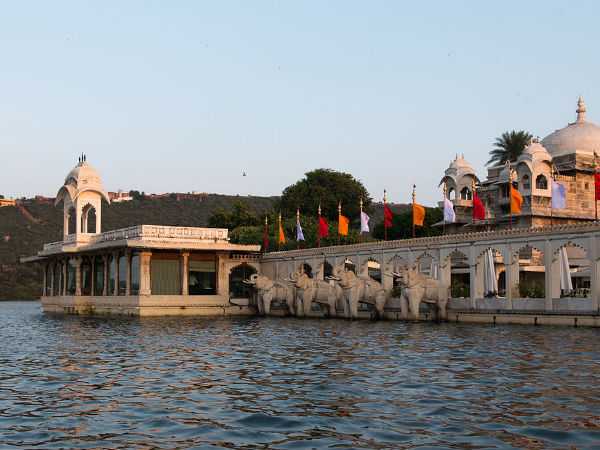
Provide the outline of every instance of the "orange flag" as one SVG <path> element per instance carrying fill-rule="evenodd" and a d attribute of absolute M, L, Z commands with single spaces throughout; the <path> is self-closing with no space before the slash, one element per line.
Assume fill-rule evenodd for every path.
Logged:
<path fill-rule="evenodd" d="M 281 224 L 281 222 L 279 222 L 279 243 L 285 243 L 285 238 Z"/>
<path fill-rule="evenodd" d="M 523 199 L 520 193 L 511 184 L 510 186 L 511 190 L 510 197 L 511 197 L 510 204 L 510 212 L 514 214 L 515 213 L 521 213 L 521 208 L 523 200 Z"/>
<path fill-rule="evenodd" d="M 348 235 L 349 219 L 341 214 L 340 212 L 339 215 L 339 219 L 338 224 L 339 222 L 338 229 L 338 233 L 341 235 Z"/>
<path fill-rule="evenodd" d="M 413 225 L 422 226 L 424 221 L 425 215 L 425 208 L 415 203 L 413 203 Z"/>

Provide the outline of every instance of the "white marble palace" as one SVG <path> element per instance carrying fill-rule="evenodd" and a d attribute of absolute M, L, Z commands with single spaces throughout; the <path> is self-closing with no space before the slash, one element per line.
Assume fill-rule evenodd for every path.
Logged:
<path fill-rule="evenodd" d="M 41 262 L 44 268 L 44 291 L 41 304 L 46 312 L 90 312 L 141 315 L 189 314 L 194 315 L 246 315 L 254 313 L 248 306 L 247 286 L 242 281 L 258 271 L 259 245 L 234 245 L 229 242 L 227 229 L 143 225 L 101 233 L 102 201 L 111 202 L 103 187 L 99 176 L 82 155 L 78 164 L 67 176 L 56 197 L 55 205 L 63 204 L 63 241 L 48 244 L 35 256 L 23 258 L 21 262 Z M 241 298 L 238 302 L 229 299 Z"/>

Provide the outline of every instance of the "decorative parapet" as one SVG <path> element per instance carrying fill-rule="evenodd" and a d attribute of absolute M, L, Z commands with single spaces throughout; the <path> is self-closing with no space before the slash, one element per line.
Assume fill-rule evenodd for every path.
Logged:
<path fill-rule="evenodd" d="M 228 243 L 229 241 L 227 229 L 189 227 L 161 226 L 151 225 L 139 225 L 137 226 L 106 232 L 92 236 L 91 243 L 96 244 L 121 240 L 154 240 L 158 239 L 195 241 L 201 243 Z"/>
<path fill-rule="evenodd" d="M 488 231 L 448 235 L 399 240 L 372 242 L 368 243 L 316 248 L 269 253 L 262 255 L 262 260 L 278 259 L 285 257 L 329 254 L 340 251 L 351 251 L 370 250 L 382 251 L 392 248 L 404 248 L 428 246 L 433 245 L 440 246 L 467 243 L 478 244 L 476 243 L 511 238 L 518 238 L 537 237 L 550 234 L 557 235 L 590 232 L 600 232 L 600 222 L 586 222 L 581 223 L 558 225 L 533 228 L 518 228 L 511 230 Z"/>

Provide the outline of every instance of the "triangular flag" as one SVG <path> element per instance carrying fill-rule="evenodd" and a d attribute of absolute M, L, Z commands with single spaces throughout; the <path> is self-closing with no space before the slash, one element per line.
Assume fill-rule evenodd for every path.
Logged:
<path fill-rule="evenodd" d="M 281 221 L 279 224 L 279 243 L 285 243 L 285 238 L 281 224 Z"/>
<path fill-rule="evenodd" d="M 348 235 L 349 219 L 341 214 L 339 214 L 338 229 L 338 233 L 341 235 Z"/>
<path fill-rule="evenodd" d="M 557 182 L 553 179 L 551 181 L 551 194 L 552 196 L 551 201 L 551 205 L 552 209 L 566 209 L 566 187 L 564 184 Z"/>
<path fill-rule="evenodd" d="M 328 235 L 328 224 L 320 215 L 319 217 L 319 237 L 327 237 Z"/>
<path fill-rule="evenodd" d="M 384 206 L 384 211 L 385 227 L 387 227 L 392 226 L 392 222 L 393 214 L 389 209 L 386 203 Z"/>
<path fill-rule="evenodd" d="M 510 185 L 511 193 L 510 208 L 510 212 L 514 214 L 515 213 L 520 213 L 523 200 L 522 196 L 521 195 L 518 191 L 518 190 L 513 187 L 511 183 Z"/>
<path fill-rule="evenodd" d="M 297 221 L 297 241 L 302 240 L 302 241 L 306 240 L 304 238 L 302 229 L 298 218 Z"/>
<path fill-rule="evenodd" d="M 450 200 L 446 197 L 444 197 L 444 221 L 447 222 L 455 222 L 456 218 L 454 210 L 452 201 Z"/>
<path fill-rule="evenodd" d="M 483 220 L 485 219 L 485 209 L 480 199 L 475 195 L 473 195 L 473 215 L 474 219 Z"/>
<path fill-rule="evenodd" d="M 368 223 L 370 219 L 368 215 L 361 210 L 361 229 L 360 233 L 362 234 L 364 232 L 369 232 L 369 228 Z"/>
<path fill-rule="evenodd" d="M 413 225 L 422 226 L 424 221 L 425 215 L 425 210 L 422 206 L 415 203 L 413 203 Z"/>

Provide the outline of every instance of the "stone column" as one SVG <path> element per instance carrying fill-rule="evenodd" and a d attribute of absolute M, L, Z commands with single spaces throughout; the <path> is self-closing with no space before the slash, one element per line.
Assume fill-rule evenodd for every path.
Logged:
<path fill-rule="evenodd" d="M 147 296 L 151 295 L 151 251 L 141 251 L 140 254 L 140 288 L 139 295 Z"/>
<path fill-rule="evenodd" d="M 103 279 L 104 280 L 103 285 L 103 290 L 102 295 L 107 297 L 108 293 L 108 281 L 109 277 L 108 276 L 109 272 L 108 261 L 108 256 L 106 254 L 102 255 L 102 256 L 104 264 Z"/>
<path fill-rule="evenodd" d="M 511 246 L 508 246 L 507 253 L 504 258 L 505 260 L 505 276 L 506 300 L 507 304 L 506 308 L 509 310 L 513 310 L 513 297 L 515 293 L 514 285 L 519 282 L 519 258 L 518 253 L 515 259 L 513 253 Z"/>
<path fill-rule="evenodd" d="M 189 263 L 188 265 L 188 260 L 190 253 L 186 252 L 181 254 L 181 260 L 180 258 L 181 266 L 182 277 L 181 294 L 184 295 L 188 295 L 188 269 Z"/>
<path fill-rule="evenodd" d="M 76 282 L 75 295 L 77 296 L 81 296 L 82 294 L 82 257 L 78 256 L 76 258 L 76 272 L 75 270 Z"/>
<path fill-rule="evenodd" d="M 477 264 L 475 263 L 476 264 L 471 263 L 470 266 L 470 290 L 471 304 L 471 308 L 475 309 L 476 307 L 477 289 Z"/>
<path fill-rule="evenodd" d="M 61 264 L 62 264 L 62 274 L 63 274 L 62 278 L 61 289 L 62 296 L 66 296 L 67 294 L 67 266 L 68 260 L 63 260 Z"/>
<path fill-rule="evenodd" d="M 128 250 L 125 252 L 127 263 L 127 271 L 126 290 L 125 295 L 130 297 L 131 293 L 131 273 L 132 269 L 131 264 L 131 252 L 132 251 Z"/>
<path fill-rule="evenodd" d="M 50 296 L 54 296 L 54 287 L 55 289 L 54 282 L 54 274 L 56 262 L 52 264 L 51 265 L 51 277 L 50 284 L 51 282 L 50 289 Z"/>
<path fill-rule="evenodd" d="M 215 265 L 217 270 L 217 282 L 216 291 L 217 295 L 223 295 L 229 298 L 229 273 L 232 265 L 227 265 L 229 259 L 230 253 L 218 253 L 216 256 L 216 261 Z M 237 265 L 237 263 L 233 264 L 233 265 Z"/>
<path fill-rule="evenodd" d="M 552 260 L 553 260 L 552 248 L 550 240 L 546 239 L 544 246 L 544 254 L 545 276 L 545 295 L 546 299 L 545 301 L 547 310 L 552 310 L 553 289 L 555 273 L 554 275 L 553 271 L 554 265 Z M 559 277 L 557 272 L 556 277 L 560 283 Z"/>
<path fill-rule="evenodd" d="M 44 264 L 43 265 L 43 296 L 47 296 L 47 270 L 49 265 L 50 264 L 46 263 Z"/>
<path fill-rule="evenodd" d="M 91 255 L 93 256 L 90 256 L 90 268 L 91 272 L 90 279 L 90 287 L 91 287 L 90 291 L 92 296 L 96 296 L 97 295 L 96 291 L 95 280 L 95 255 Z"/>
<path fill-rule="evenodd" d="M 119 293 L 119 252 L 117 251 L 113 253 L 113 257 L 115 264 L 115 283 L 114 292 L 111 294 L 118 297 Z"/>
<path fill-rule="evenodd" d="M 600 267 L 599 266 L 597 256 L 598 251 L 597 244 L 597 236 L 593 234 L 590 237 L 590 242 L 589 247 L 588 258 L 590 262 L 590 291 L 591 309 L 594 311 L 598 311 L 599 307 L 599 303 L 598 299 L 599 293 L 599 289 L 598 283 L 600 279 L 598 271 Z"/>

